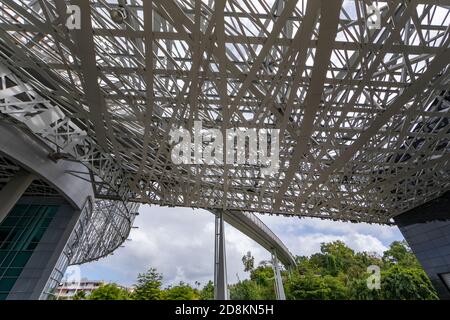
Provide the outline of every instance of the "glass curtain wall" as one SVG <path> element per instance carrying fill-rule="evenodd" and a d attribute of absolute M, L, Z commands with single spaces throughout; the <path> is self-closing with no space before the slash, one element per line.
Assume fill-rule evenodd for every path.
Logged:
<path fill-rule="evenodd" d="M 0 225 L 0 300 L 5 300 L 38 244 L 42 238 L 50 223 L 58 210 L 58 206 L 50 205 L 17 204 Z"/>

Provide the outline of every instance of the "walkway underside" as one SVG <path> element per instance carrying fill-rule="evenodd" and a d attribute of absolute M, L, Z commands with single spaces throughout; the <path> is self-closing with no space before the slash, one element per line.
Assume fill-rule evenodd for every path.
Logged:
<path fill-rule="evenodd" d="M 79 160 L 90 169 L 97 198 L 221 210 L 256 212 L 382 223 L 389 223 L 393 217 L 439 196 L 450 188 L 449 124 L 450 2 L 425 0 L 376 2 L 380 12 L 380 27 L 371 25 L 366 1 L 319 0 L 315 1 L 233 0 L 202 1 L 186 0 L 120 0 L 115 3 L 101 0 L 47 1 L 3 0 L 0 4 L 0 118 L 25 125 L 31 132 L 57 147 L 53 157 Z M 280 169 L 272 175 L 264 175 L 260 165 L 174 165 L 171 159 L 170 128 L 183 127 L 191 131 L 195 120 L 201 120 L 204 128 L 249 128 L 280 129 Z M 80 30 L 66 28 L 68 5 L 77 5 L 81 14 Z M 126 12 L 123 23 L 115 23 L 110 16 L 119 9 Z"/>
<path fill-rule="evenodd" d="M 223 220 L 259 244 L 268 251 L 272 253 L 277 252 L 277 257 L 284 266 L 288 269 L 296 265 L 295 259 L 283 242 L 259 219 L 253 214 L 245 212 L 215 210 L 214 212 L 217 216 L 221 211 L 223 215 Z"/>

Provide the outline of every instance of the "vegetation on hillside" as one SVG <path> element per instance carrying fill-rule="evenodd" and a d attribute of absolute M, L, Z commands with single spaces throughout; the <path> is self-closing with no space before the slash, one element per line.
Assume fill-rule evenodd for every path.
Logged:
<path fill-rule="evenodd" d="M 429 279 L 406 243 L 407 242 L 394 241 L 382 256 L 373 253 L 363 252 L 355 252 L 341 241 L 336 241 L 329 243 L 323 243 L 319 252 L 308 257 L 304 256 L 297 256 L 297 267 L 293 270 L 282 272 L 283 281 L 287 299 L 437 299 L 437 295 Z M 125 299 L 148 300 L 204 300 L 213 299 L 214 291 L 214 284 L 210 281 L 202 288 L 195 288 L 186 283 L 181 282 L 177 285 L 163 288 L 162 284 L 163 276 L 151 267 L 147 272 L 139 275 L 133 292 L 129 292 L 113 284 L 104 285 L 96 290 L 88 297 L 76 297 L 80 299 L 99 299 L 106 300 Z M 229 286 L 230 298 L 235 299 L 256 300 L 275 299 L 274 280 L 274 274 L 270 261 L 263 261 L 256 268 L 250 252 L 242 258 L 244 271 L 249 273 L 249 279 L 243 280 Z M 378 266 L 380 270 L 380 289 L 370 289 L 368 285 L 368 278 L 373 275 L 367 271 L 369 266 Z"/>

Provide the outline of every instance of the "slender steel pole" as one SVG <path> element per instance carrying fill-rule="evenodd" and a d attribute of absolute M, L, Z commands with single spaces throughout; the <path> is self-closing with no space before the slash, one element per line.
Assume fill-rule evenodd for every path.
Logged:
<path fill-rule="evenodd" d="M 226 263 L 225 236 L 224 229 L 223 212 L 216 212 L 215 225 L 215 273 L 215 292 L 214 296 L 215 300 L 228 300 L 227 276 Z"/>
<path fill-rule="evenodd" d="M 277 300 L 286 300 L 281 274 L 281 273 L 277 256 L 275 251 L 273 251 L 272 254 L 272 265 L 274 270 L 275 280 L 275 288 Z"/>

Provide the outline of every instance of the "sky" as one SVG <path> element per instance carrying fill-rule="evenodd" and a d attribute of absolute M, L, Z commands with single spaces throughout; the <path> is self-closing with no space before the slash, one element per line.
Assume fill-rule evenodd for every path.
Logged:
<path fill-rule="evenodd" d="M 163 286 L 173 285 L 183 281 L 194 285 L 197 280 L 202 285 L 213 279 L 214 215 L 205 210 L 185 208 L 176 208 L 142 205 L 134 224 L 137 228 L 132 229 L 129 239 L 111 255 L 94 262 L 81 265 L 81 277 L 93 280 L 102 280 L 106 282 L 113 282 L 129 287 L 136 281 L 137 275 L 152 267 L 164 275 Z M 397 227 L 374 225 L 362 223 L 356 224 L 309 218 L 296 218 L 259 215 L 257 216 L 283 241 L 294 255 L 310 255 L 319 251 L 321 243 L 337 240 L 342 240 L 355 251 L 366 251 L 382 253 L 392 241 L 404 239 Z M 249 277 L 243 270 L 242 256 L 250 251 L 255 258 L 255 263 L 270 259 L 270 253 L 231 226 L 226 225 L 225 229 L 228 282 L 233 283 Z"/>

